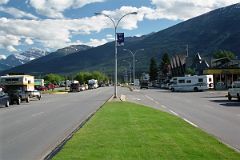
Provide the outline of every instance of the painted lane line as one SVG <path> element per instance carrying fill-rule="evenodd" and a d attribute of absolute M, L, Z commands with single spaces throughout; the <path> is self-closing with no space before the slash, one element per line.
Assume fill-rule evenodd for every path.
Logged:
<path fill-rule="evenodd" d="M 157 104 L 159 104 L 159 102 L 155 101 L 153 101 Z"/>
<path fill-rule="evenodd" d="M 171 110 L 169 110 L 171 113 L 177 116 L 178 116 L 180 115 L 175 112 Z"/>
<path fill-rule="evenodd" d="M 38 113 L 32 114 L 31 117 L 36 117 L 41 115 L 45 113 L 44 112 L 40 112 Z"/>
<path fill-rule="evenodd" d="M 153 101 L 155 100 L 147 95 L 145 95 L 145 97 L 152 101 Z"/>
<path fill-rule="evenodd" d="M 165 109 L 167 108 L 167 107 L 163 105 L 160 106 Z"/>
<path fill-rule="evenodd" d="M 182 119 L 193 126 L 198 128 L 198 126 L 185 118 Z"/>

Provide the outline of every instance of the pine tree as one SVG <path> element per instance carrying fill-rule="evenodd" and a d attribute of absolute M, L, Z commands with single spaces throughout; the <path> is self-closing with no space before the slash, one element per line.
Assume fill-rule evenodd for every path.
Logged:
<path fill-rule="evenodd" d="M 159 68 L 160 70 L 163 74 L 164 75 L 166 76 L 170 71 L 170 66 L 169 68 L 170 64 L 170 59 L 168 54 L 166 53 L 164 53 L 162 57 L 162 58 Z"/>
<path fill-rule="evenodd" d="M 155 58 L 151 58 L 150 62 L 150 66 L 149 71 L 150 81 L 158 80 L 157 79 L 158 73 L 158 69 L 157 64 Z"/>

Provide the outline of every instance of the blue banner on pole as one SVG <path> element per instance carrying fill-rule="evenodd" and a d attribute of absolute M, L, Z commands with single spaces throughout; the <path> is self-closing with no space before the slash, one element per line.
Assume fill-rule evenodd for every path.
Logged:
<path fill-rule="evenodd" d="M 124 33 L 117 33 L 117 46 L 124 46 Z"/>

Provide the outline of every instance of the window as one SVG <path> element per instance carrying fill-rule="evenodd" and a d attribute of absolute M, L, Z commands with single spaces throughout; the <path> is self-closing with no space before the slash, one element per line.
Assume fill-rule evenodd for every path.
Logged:
<path fill-rule="evenodd" d="M 191 80 L 187 80 L 186 83 L 191 83 Z"/>
<path fill-rule="evenodd" d="M 203 82 L 203 78 L 199 78 L 198 81 L 199 82 Z"/>
<path fill-rule="evenodd" d="M 178 83 L 185 83 L 185 80 L 178 80 Z"/>

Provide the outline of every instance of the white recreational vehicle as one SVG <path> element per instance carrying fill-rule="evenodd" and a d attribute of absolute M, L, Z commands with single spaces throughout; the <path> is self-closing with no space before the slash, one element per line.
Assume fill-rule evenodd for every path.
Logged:
<path fill-rule="evenodd" d="M 203 75 L 199 76 L 195 75 L 195 76 L 175 77 L 174 77 L 170 80 L 170 84 L 169 89 L 174 92 L 175 91 L 193 91 L 197 92 L 198 91 L 202 91 L 207 90 L 214 87 L 213 82 L 213 75 Z"/>

